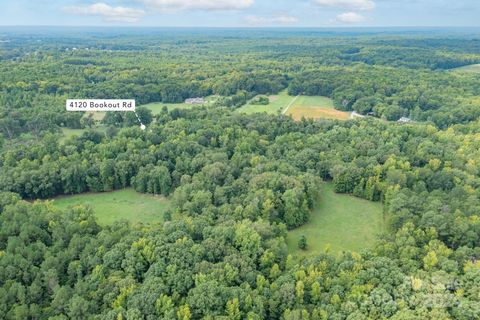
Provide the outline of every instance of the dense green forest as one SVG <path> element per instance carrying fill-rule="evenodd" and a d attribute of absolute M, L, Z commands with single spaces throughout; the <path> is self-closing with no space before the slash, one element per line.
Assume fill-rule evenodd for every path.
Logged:
<path fill-rule="evenodd" d="M 310 31 L 127 31 L 123 34 L 89 31 L 84 34 L 55 32 L 40 34 L 8 30 L 9 40 L 0 51 L 0 318 L 11 319 L 252 319 L 480 319 L 480 74 L 457 72 L 454 68 L 480 62 L 480 34 L 474 35 L 342 33 L 335 34 Z M 285 241 L 288 231 L 307 223 L 317 200 L 322 202 L 321 181 L 331 181 L 335 191 L 382 203 L 387 228 L 371 250 L 335 253 L 328 250 L 303 259 L 289 252 Z M 56 196 L 117 190 L 129 187 L 141 193 L 162 194 L 173 202 L 162 223 L 132 224 L 122 221 L 104 227 L 98 224 L 90 207 L 76 206 L 61 211 L 48 200 Z M 241 114 L 234 111 L 259 94 L 276 94 L 285 89 L 291 94 L 332 97 L 336 108 L 371 116 L 345 121 L 303 119 L 297 122 L 287 115 Z M 134 114 L 108 114 L 99 124 L 83 114 L 64 112 L 66 98 L 135 98 L 138 104 L 183 102 L 184 98 L 220 96 L 215 103 L 186 110 L 165 108 L 156 115 L 139 107 L 139 115 L 149 127 L 142 131 Z M 84 129 L 80 135 L 62 139 L 61 128 Z M 410 117 L 415 123 L 397 124 L 400 117 Z M 301 250 L 315 239 L 302 239 Z"/>

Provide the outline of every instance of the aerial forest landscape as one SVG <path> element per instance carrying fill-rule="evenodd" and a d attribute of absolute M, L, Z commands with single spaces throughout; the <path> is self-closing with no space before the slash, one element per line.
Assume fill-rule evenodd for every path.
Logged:
<path fill-rule="evenodd" d="M 401 7 L 398 0 L 307 0 L 289 11 L 290 1 L 278 1 L 278 11 L 271 0 L 211 1 L 168 0 L 110 1 L 106 4 L 83 1 L 60 1 L 62 5 L 8 0 L 0 8 L 0 77 L 0 319 L 198 320 L 283 319 L 287 320 L 480 319 L 480 26 L 472 14 L 480 14 L 480 4 L 467 0 L 445 7 L 445 17 L 437 3 L 424 25 L 401 9 L 379 19 L 388 4 Z M 71 100 L 106 102 L 122 99 L 135 102 L 135 110 L 88 109 L 72 112 Z M 426 0 L 409 2 L 427 18 Z M 55 13 L 34 19 L 36 10 Z M 412 19 L 412 25 L 399 23 L 399 17 Z M 444 20 L 452 12 L 464 18 Z M 326 24 L 314 25 L 321 16 Z M 259 16 L 270 7 L 270 15 Z"/>

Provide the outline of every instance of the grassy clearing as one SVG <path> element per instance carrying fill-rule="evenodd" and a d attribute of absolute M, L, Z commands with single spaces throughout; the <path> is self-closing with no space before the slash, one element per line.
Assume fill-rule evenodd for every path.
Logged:
<path fill-rule="evenodd" d="M 270 103 L 267 105 L 257 105 L 247 104 L 236 110 L 238 112 L 246 114 L 260 113 L 277 114 L 283 111 L 295 97 L 289 96 L 286 90 L 276 95 L 269 96 Z"/>
<path fill-rule="evenodd" d="M 163 221 L 163 213 L 170 208 L 170 204 L 169 200 L 161 196 L 156 196 L 141 194 L 132 189 L 125 189 L 112 192 L 100 193 L 90 193 L 78 195 L 58 197 L 54 199 L 54 206 L 60 209 L 66 209 L 71 206 L 82 205 L 87 205 L 93 208 L 98 221 L 102 225 L 108 225 L 120 220 L 126 220 L 132 223 L 154 223 Z"/>
<path fill-rule="evenodd" d="M 332 252 L 353 251 L 360 251 L 365 248 L 370 248 L 375 243 L 376 235 L 383 231 L 384 225 L 382 205 L 379 203 L 372 202 L 347 195 L 342 195 L 334 193 L 332 183 L 324 183 L 321 188 L 320 199 L 318 204 L 311 215 L 309 223 L 288 233 L 287 242 L 289 252 L 297 256 L 306 256 L 322 252 L 329 246 Z M 308 248 L 305 251 L 298 248 L 298 241 L 303 234 L 307 237 Z"/>
<path fill-rule="evenodd" d="M 205 98 L 206 102 L 206 104 L 202 105 L 195 105 L 183 103 L 169 103 L 157 102 L 144 105 L 140 106 L 151 110 L 154 115 L 159 114 L 165 105 L 167 107 L 169 111 L 176 109 L 192 109 L 197 107 L 206 106 L 207 106 L 215 102 L 218 98 L 218 96 L 210 96 Z"/>
<path fill-rule="evenodd" d="M 334 109 L 334 105 L 333 100 L 327 97 L 321 96 L 299 96 L 297 100 L 295 102 L 292 107 L 320 107 L 325 108 Z"/>
<path fill-rule="evenodd" d="M 480 73 L 480 64 L 473 64 L 475 65 L 470 65 L 453 69 L 455 71 L 465 72 L 476 73 Z"/>
<path fill-rule="evenodd" d="M 77 129 L 63 128 L 61 129 L 63 136 L 60 140 L 60 143 L 62 143 L 68 139 L 74 136 L 80 137 L 87 129 Z M 105 134 L 106 128 L 107 127 L 98 126 L 100 127 L 96 127 L 92 128 L 94 130 L 101 133 Z"/>
<path fill-rule="evenodd" d="M 103 120 L 105 118 L 106 114 L 106 112 L 86 112 L 84 115 L 85 118 L 92 114 L 93 120 L 98 121 L 98 122 Z"/>
<path fill-rule="evenodd" d="M 82 135 L 82 133 L 86 130 L 84 129 L 78 129 L 62 128 L 63 137 L 61 140 L 63 141 L 68 139 L 72 137 L 73 136 L 78 136 Z"/>
<path fill-rule="evenodd" d="M 260 113 L 265 112 L 271 114 L 277 114 L 285 110 L 289 106 L 290 106 L 285 114 L 292 116 L 294 120 L 301 120 L 303 116 L 308 119 L 333 119 L 346 120 L 350 118 L 350 113 L 341 111 L 334 109 L 333 100 L 327 97 L 319 96 L 302 96 L 294 97 L 288 95 L 287 91 L 283 91 L 277 95 L 269 96 L 270 104 L 266 106 L 247 104 L 236 111 L 247 114 Z"/>
<path fill-rule="evenodd" d="M 308 119 L 316 119 L 314 120 L 323 119 L 346 120 L 350 118 L 350 114 L 346 112 L 340 111 L 333 109 L 324 108 L 320 107 L 301 107 L 295 106 L 288 109 L 287 115 L 291 115 L 294 120 L 299 121 L 303 118 Z"/>
<path fill-rule="evenodd" d="M 319 96 L 299 96 L 288 110 L 286 114 L 291 115 L 293 119 L 297 121 L 302 119 L 302 117 L 309 119 L 329 119 L 346 120 L 350 118 L 350 113 L 341 111 L 334 109 L 333 100 L 327 97 Z"/>

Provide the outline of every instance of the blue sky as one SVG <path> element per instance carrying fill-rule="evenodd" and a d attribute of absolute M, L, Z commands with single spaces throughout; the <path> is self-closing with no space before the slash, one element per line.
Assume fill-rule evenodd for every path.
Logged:
<path fill-rule="evenodd" d="M 114 26 L 118 25 L 143 26 L 194 26 L 217 27 L 315 27 L 372 26 L 480 26 L 480 0 L 57 0 L 0 0 L 0 25 L 53 25 L 76 26 Z"/>

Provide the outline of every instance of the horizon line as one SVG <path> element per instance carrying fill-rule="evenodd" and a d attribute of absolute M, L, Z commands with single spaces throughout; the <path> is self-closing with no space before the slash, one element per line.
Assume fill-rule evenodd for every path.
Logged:
<path fill-rule="evenodd" d="M 0 24 L 0 27 L 7 27 L 20 28 L 37 27 L 60 28 L 193 28 L 216 29 L 325 29 L 346 28 L 355 29 L 378 28 L 384 29 L 405 28 L 435 28 L 439 29 L 446 28 L 460 29 L 467 28 L 480 29 L 480 26 L 472 26 L 468 25 L 462 26 L 424 25 L 426 26 L 416 25 L 381 26 L 374 25 L 370 26 L 357 26 L 349 25 L 327 26 L 200 26 L 196 25 L 188 26 L 166 26 L 130 25 L 20 25 Z"/>

